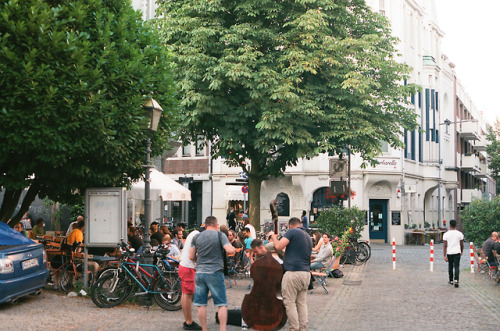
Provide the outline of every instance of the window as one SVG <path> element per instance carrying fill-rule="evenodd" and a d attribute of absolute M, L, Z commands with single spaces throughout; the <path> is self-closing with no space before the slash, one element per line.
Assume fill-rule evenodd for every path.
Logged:
<path fill-rule="evenodd" d="M 388 142 L 383 141 L 382 144 L 381 149 L 383 153 L 388 153 L 389 151 L 389 146 Z"/>
<path fill-rule="evenodd" d="M 183 145 L 182 151 L 182 155 L 183 157 L 187 157 L 191 156 L 191 145 L 189 144 L 184 146 Z"/>
<path fill-rule="evenodd" d="M 205 151 L 205 143 L 204 136 L 200 135 L 197 136 L 196 149 L 196 155 L 199 156 L 203 156 Z"/>

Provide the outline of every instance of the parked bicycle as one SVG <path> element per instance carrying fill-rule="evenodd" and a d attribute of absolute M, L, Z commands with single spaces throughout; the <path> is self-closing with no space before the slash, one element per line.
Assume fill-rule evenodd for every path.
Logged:
<path fill-rule="evenodd" d="M 57 274 L 59 274 L 59 285 L 65 293 L 68 293 L 75 288 L 78 281 L 83 283 L 84 277 L 84 264 L 83 259 L 85 254 L 81 252 L 83 246 L 78 243 L 72 247 L 70 251 L 60 250 L 60 253 L 51 259 L 50 264 L 51 269 L 47 282 L 52 283 Z M 94 272 L 90 269 L 87 271 L 89 284 L 92 284 L 94 277 Z"/>
<path fill-rule="evenodd" d="M 91 293 L 92 301 L 98 306 L 102 308 L 108 308 L 116 306 L 124 302 L 136 289 L 135 296 L 144 295 L 152 295 L 155 301 L 161 308 L 171 311 L 181 309 L 180 298 L 181 300 L 181 283 L 176 267 L 169 262 L 178 262 L 167 256 L 169 250 L 163 249 L 159 249 L 154 253 L 157 260 L 156 264 L 146 264 L 133 260 L 135 253 L 134 249 L 122 244 L 123 251 L 119 266 L 107 268 L 101 272 L 91 289 Z"/>
<path fill-rule="evenodd" d="M 371 247 L 367 242 L 363 241 L 359 241 L 355 238 L 351 237 L 348 245 L 343 252 L 340 258 L 340 264 L 344 264 L 348 261 L 355 264 L 362 264 L 366 262 L 371 256 Z"/>

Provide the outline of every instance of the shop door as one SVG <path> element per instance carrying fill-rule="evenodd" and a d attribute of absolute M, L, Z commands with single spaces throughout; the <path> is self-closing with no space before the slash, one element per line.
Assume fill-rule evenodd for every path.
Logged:
<path fill-rule="evenodd" d="M 387 216 L 387 210 L 388 200 L 371 199 L 369 202 L 370 214 L 369 229 L 370 239 L 383 239 L 387 244 L 387 227 L 388 223 Z"/>

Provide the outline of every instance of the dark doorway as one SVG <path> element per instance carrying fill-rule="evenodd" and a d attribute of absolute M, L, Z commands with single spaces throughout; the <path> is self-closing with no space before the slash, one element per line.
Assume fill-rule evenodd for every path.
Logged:
<path fill-rule="evenodd" d="M 369 199 L 369 230 L 370 240 L 376 239 L 380 240 L 384 240 L 385 243 L 387 243 L 387 229 L 388 225 L 387 214 L 388 200 L 374 199 Z"/>

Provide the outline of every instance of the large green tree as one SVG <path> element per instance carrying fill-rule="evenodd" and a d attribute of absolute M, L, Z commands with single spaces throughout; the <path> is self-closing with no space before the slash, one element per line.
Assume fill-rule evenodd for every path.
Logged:
<path fill-rule="evenodd" d="M 500 122 L 498 119 L 493 126 L 489 128 L 489 133 L 488 131 L 487 139 L 489 143 L 487 147 L 488 159 L 489 157 L 488 163 L 488 167 L 491 171 L 492 175 L 495 179 L 497 183 L 497 192 L 500 192 L 500 131 Z"/>
<path fill-rule="evenodd" d="M 0 220 L 5 222 L 12 217 L 12 227 L 27 209 L 37 194 L 62 202 L 77 201 L 88 187 L 125 186 L 142 175 L 144 162 L 147 120 L 143 114 L 142 105 L 152 91 L 156 100 L 163 106 L 164 112 L 158 132 L 153 138 L 153 154 L 159 154 L 165 147 L 176 120 L 171 60 L 157 32 L 148 23 L 141 21 L 141 14 L 132 8 L 129 1 L 117 0 L 56 0 L 52 1 L 32 0 L 14 1 L 0 1 L 0 188 L 4 193 L 0 214 Z M 13 216 L 24 188 L 29 188 L 18 213 Z"/>
<path fill-rule="evenodd" d="M 295 165 L 300 158 L 310 158 L 324 152 L 341 154 L 347 146 L 367 160 L 371 160 L 381 152 L 383 140 L 396 147 L 404 146 L 401 139 L 403 129 L 416 128 L 415 114 L 407 109 L 408 99 L 415 87 L 403 84 L 409 73 L 409 67 L 397 61 L 395 46 L 397 40 L 393 37 L 386 19 L 370 10 L 362 0 L 248 0 L 244 1 L 224 0 L 192 0 L 180 1 L 160 0 L 158 23 L 178 65 L 176 75 L 181 91 L 183 115 L 182 137 L 192 141 L 200 134 L 213 142 L 213 157 L 224 156 L 228 164 L 242 167 L 249 175 L 250 220 L 254 225 L 259 226 L 260 194 L 261 182 L 271 176 L 280 176 L 287 166 Z"/>
<path fill-rule="evenodd" d="M 490 201 L 485 199 L 478 199 L 473 201 L 462 210 L 460 212 L 460 216 L 467 241 L 472 242 L 477 246 L 481 246 L 486 239 L 491 236 L 492 231 L 497 231 L 500 227 L 500 197 L 497 197 Z"/>

